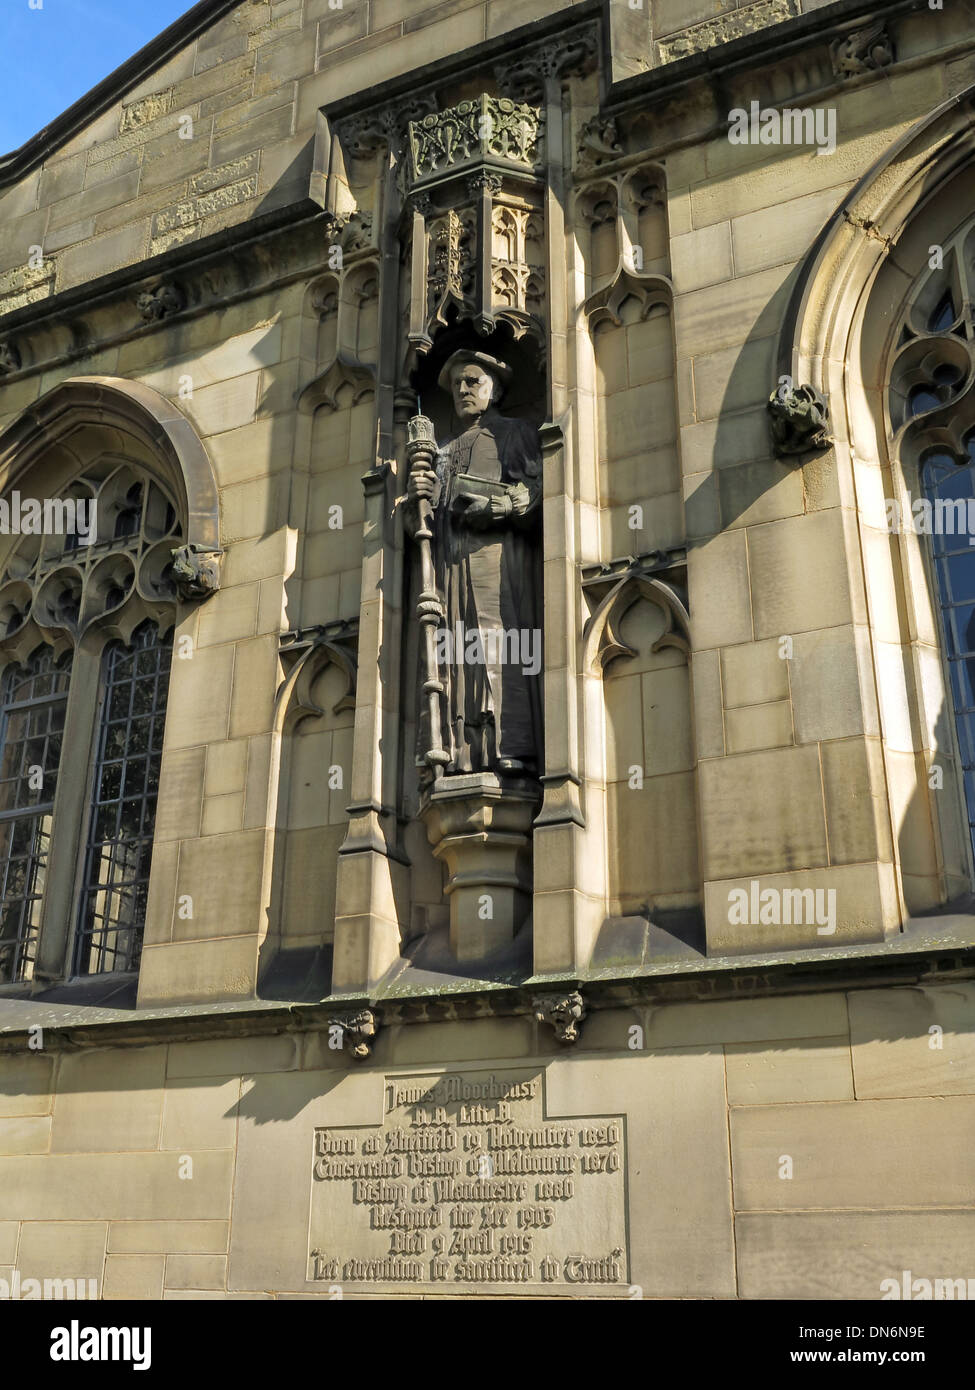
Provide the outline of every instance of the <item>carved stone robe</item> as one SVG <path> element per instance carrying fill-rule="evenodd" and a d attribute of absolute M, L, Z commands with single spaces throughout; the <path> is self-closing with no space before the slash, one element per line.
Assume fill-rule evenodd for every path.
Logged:
<path fill-rule="evenodd" d="M 472 427 L 442 446 L 437 469 L 437 486 L 434 498 L 434 561 L 438 588 L 445 601 L 449 659 L 439 670 L 447 692 L 442 704 L 442 746 L 451 754 L 447 774 L 496 770 L 498 759 L 518 759 L 531 771 L 542 771 L 541 673 L 527 674 L 523 667 L 541 662 L 541 570 L 538 540 L 541 504 L 541 453 L 537 430 L 525 421 L 504 417 L 492 408 Z M 510 514 L 480 530 L 470 527 L 449 501 L 452 475 L 471 475 L 505 485 L 512 504 Z M 477 631 L 498 634 L 495 643 L 485 642 L 482 660 L 468 661 L 456 636 Z M 416 761 L 421 762 L 431 743 L 425 700 L 421 699 Z"/>

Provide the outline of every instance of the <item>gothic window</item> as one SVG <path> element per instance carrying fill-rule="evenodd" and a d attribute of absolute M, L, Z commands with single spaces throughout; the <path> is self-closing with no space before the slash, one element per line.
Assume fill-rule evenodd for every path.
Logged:
<path fill-rule="evenodd" d="M 66 483 L 36 490 L 45 511 L 43 532 L 6 536 L 0 555 L 0 885 L 0 985 L 20 985 L 81 976 L 134 972 L 138 968 L 145 918 L 177 597 L 172 554 L 184 541 L 175 502 L 158 478 L 132 461 L 103 455 Z M 29 483 L 22 478 L 8 500 L 12 508 L 31 492 Z"/>
<path fill-rule="evenodd" d="M 891 425 L 907 481 L 916 476 L 924 520 L 911 522 L 920 533 L 928 535 L 941 627 L 970 834 L 975 852 L 975 395 L 975 319 L 971 310 L 975 291 L 975 229 L 970 224 L 945 243 L 941 265 L 928 271 L 916 288 L 901 327 L 891 373 L 890 402 Z"/>

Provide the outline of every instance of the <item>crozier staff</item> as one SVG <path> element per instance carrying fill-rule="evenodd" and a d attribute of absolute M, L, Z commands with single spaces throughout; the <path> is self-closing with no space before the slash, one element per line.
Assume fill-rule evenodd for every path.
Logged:
<path fill-rule="evenodd" d="M 525 421 L 504 416 L 496 409 L 512 376 L 510 367 L 494 357 L 472 350 L 459 350 L 446 361 L 437 383 L 452 395 L 459 431 L 441 447 L 436 472 L 411 470 L 408 486 L 407 528 L 413 537 L 420 528 L 419 502 L 427 499 L 433 508 L 433 551 L 437 585 L 445 601 L 445 641 L 441 646 L 440 679 L 445 688 L 441 731 L 431 730 L 427 703 L 420 702 L 417 762 L 423 765 L 427 749 L 442 746 L 449 755 L 446 774 L 488 771 L 518 775 L 535 775 L 543 761 L 540 687 L 541 629 L 537 542 L 541 502 L 541 453 L 537 429 Z M 479 632 L 481 641 L 461 641 Z"/>

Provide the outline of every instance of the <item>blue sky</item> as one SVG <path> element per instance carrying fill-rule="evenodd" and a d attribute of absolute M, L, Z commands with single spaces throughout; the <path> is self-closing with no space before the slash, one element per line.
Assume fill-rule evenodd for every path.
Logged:
<path fill-rule="evenodd" d="M 28 0 L 0 0 L 0 154 L 17 148 L 175 20 L 194 6 L 195 0 L 41 0 L 41 8 L 31 9 Z"/>

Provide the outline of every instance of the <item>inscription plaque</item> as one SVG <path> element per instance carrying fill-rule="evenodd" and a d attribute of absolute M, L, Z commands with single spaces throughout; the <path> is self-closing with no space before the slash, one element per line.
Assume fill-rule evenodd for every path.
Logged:
<path fill-rule="evenodd" d="M 549 1117 L 546 1113 L 543 1072 L 522 1069 L 387 1076 L 382 1126 L 317 1128 L 314 1133 L 308 1279 L 352 1289 L 401 1285 L 441 1291 L 478 1286 L 499 1292 L 624 1293 L 629 1284 L 625 1210 L 625 1119 L 620 1116 Z"/>

